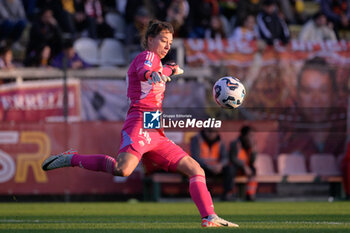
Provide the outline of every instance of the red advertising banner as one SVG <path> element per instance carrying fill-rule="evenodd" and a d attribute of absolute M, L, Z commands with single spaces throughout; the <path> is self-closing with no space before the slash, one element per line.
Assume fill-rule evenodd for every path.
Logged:
<path fill-rule="evenodd" d="M 1 124 L 0 129 L 0 195 L 23 194 L 23 195 L 36 194 L 130 194 L 141 193 L 142 189 L 141 174 L 140 167 L 129 177 L 124 179 L 117 179 L 111 175 L 100 172 L 93 172 L 77 168 L 69 168 L 61 169 L 45 172 L 41 169 L 41 164 L 44 159 L 51 154 L 58 154 L 69 148 L 77 149 L 82 154 L 105 154 L 116 156 L 119 148 L 120 134 L 122 123 L 110 122 L 99 123 L 97 122 L 91 122 L 87 123 L 41 123 Z"/>
<path fill-rule="evenodd" d="M 26 122 L 51 121 L 62 121 L 64 116 L 64 107 L 63 80 L 41 80 L 39 81 L 29 81 L 19 84 L 18 83 L 1 85 L 0 88 L 0 121 L 7 122 L 5 121 Z M 81 106 L 80 101 L 80 81 L 71 79 L 67 82 L 68 96 L 68 118 L 71 120 L 80 120 L 81 115 L 80 110 Z"/>

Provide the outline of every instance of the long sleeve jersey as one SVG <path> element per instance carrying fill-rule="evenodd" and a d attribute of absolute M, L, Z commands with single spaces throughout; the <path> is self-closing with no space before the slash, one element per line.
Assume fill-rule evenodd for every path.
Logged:
<path fill-rule="evenodd" d="M 166 75 L 170 75 L 167 68 L 163 70 L 163 67 L 161 61 L 158 55 L 152 52 L 146 50 L 140 53 L 132 62 L 127 73 L 127 85 L 128 83 L 127 95 L 130 100 L 130 107 L 129 112 L 135 111 L 145 111 L 150 110 L 161 109 L 162 101 L 164 96 L 165 88 L 165 83 L 163 82 L 158 83 L 154 84 L 154 83 L 149 84 L 146 78 L 146 71 L 150 72 L 154 71 L 162 73 Z"/>

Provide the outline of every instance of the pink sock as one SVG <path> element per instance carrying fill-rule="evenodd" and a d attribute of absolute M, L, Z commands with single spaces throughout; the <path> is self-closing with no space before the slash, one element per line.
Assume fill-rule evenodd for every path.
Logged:
<path fill-rule="evenodd" d="M 107 155 L 84 155 L 74 154 L 72 157 L 71 162 L 71 166 L 78 166 L 85 169 L 96 171 L 101 171 L 113 174 L 114 168 L 116 162 L 114 158 Z"/>
<path fill-rule="evenodd" d="M 199 211 L 202 218 L 212 214 L 215 214 L 213 203 L 211 196 L 207 188 L 205 176 L 199 175 L 195 175 L 190 178 L 190 182 L 189 187 L 190 194 Z"/>

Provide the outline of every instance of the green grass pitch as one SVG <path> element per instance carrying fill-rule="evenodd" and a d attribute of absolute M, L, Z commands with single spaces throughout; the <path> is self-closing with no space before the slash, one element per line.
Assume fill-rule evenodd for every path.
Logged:
<path fill-rule="evenodd" d="M 256 202 L 252 203 L 240 202 L 215 202 L 216 211 L 221 217 L 239 224 L 241 228 L 216 228 L 206 229 L 200 227 L 200 218 L 196 208 L 192 202 L 166 203 L 155 203 L 101 202 L 87 202 L 83 203 L 0 203 L 0 233 L 25 233 L 29 232 L 42 233 L 66 233 L 70 232 L 79 233 L 88 233 L 92 232 L 101 233 L 121 233 L 125 232 L 134 233 L 171 233 L 184 232 L 188 233 L 207 232 L 240 232 L 289 233 L 293 232 L 318 233 L 350 232 L 350 202 Z"/>

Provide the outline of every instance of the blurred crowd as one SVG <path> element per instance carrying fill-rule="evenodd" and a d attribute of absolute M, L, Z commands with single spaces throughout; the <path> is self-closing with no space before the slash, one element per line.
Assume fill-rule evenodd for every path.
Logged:
<path fill-rule="evenodd" d="M 124 46 L 136 52 L 142 50 L 140 43 L 140 37 L 149 20 L 153 18 L 170 22 L 175 28 L 175 38 L 226 38 L 249 41 L 258 39 L 268 45 L 272 45 L 276 43 L 287 44 L 292 37 L 290 26 L 295 25 L 300 28 L 297 38 L 301 40 L 317 41 L 328 40 L 337 40 L 341 37 L 339 32 L 349 28 L 350 12 L 350 0 L 202 0 L 40 0 L 0 0 L 0 69 L 11 69 L 15 66 L 46 67 L 50 66 L 62 67 L 62 57 L 68 57 L 67 65 L 72 68 L 80 68 L 92 65 L 83 61 L 74 51 L 74 42 L 80 38 L 87 37 L 95 40 L 99 43 L 106 38 L 111 38 L 120 42 Z"/>

